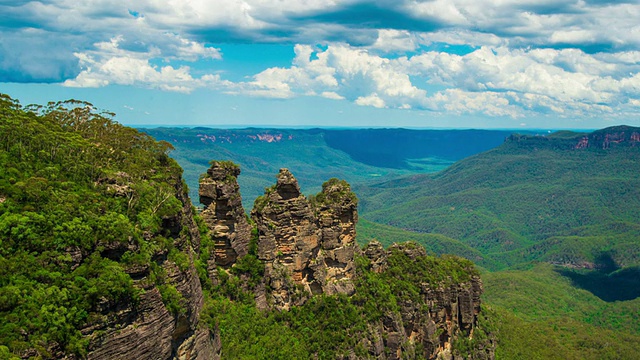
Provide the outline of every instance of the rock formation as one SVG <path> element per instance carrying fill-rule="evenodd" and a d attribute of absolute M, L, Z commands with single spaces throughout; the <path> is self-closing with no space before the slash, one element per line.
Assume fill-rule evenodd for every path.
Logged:
<path fill-rule="evenodd" d="M 212 258 L 218 266 L 228 267 L 235 263 L 237 259 L 247 254 L 251 230 L 244 211 L 237 181 L 237 177 L 240 173 L 240 168 L 230 162 L 214 161 L 201 181 L 199 190 L 200 202 L 206 207 L 200 214 L 210 230 L 210 236 L 214 243 L 215 254 Z"/>
<path fill-rule="evenodd" d="M 355 197 L 346 183 L 335 180 L 325 183 L 322 192 L 311 201 L 302 195 L 296 179 L 287 169 L 281 169 L 277 177 L 277 184 L 266 191 L 264 196 L 257 199 L 251 216 L 256 224 L 258 232 L 258 258 L 265 262 L 265 283 L 271 290 L 267 297 L 274 307 L 280 309 L 287 309 L 292 305 L 302 304 L 311 294 L 353 293 L 354 287 L 351 279 L 356 275 L 353 261 L 355 246 L 355 226 L 357 218 Z"/>
<path fill-rule="evenodd" d="M 369 349 L 369 353 L 379 359 L 423 358 L 448 360 L 461 358 L 453 355 L 452 342 L 462 337 L 472 337 L 477 323 L 477 316 L 480 311 L 482 284 L 479 276 L 472 276 L 470 281 L 446 286 L 437 286 L 437 284 L 421 284 L 420 302 L 404 301 L 400 303 L 400 315 L 388 314 L 380 323 L 372 327 L 372 336 L 363 340 L 364 345 Z M 373 241 L 364 248 L 363 253 L 370 261 L 372 272 L 382 272 L 386 270 L 387 257 L 394 251 L 401 251 L 411 259 L 427 255 L 424 248 L 411 246 L 404 244 L 394 244 L 385 252 L 380 243 Z M 473 350 L 473 359 L 493 359 L 495 346 L 490 339 Z M 416 354 L 416 347 L 419 344 L 424 354 Z"/>
<path fill-rule="evenodd" d="M 265 189 L 265 194 L 256 200 L 251 215 L 257 235 L 257 249 L 254 254 L 264 265 L 264 274 L 257 285 L 245 286 L 245 290 L 253 292 L 257 306 L 263 309 L 287 310 L 302 305 L 315 294 L 354 294 L 356 277 L 355 258 L 357 254 L 367 257 L 370 271 L 384 276 L 389 267 L 388 259 L 394 251 L 407 255 L 408 263 L 426 256 L 424 248 L 413 245 L 394 245 L 386 251 L 380 243 L 373 241 L 361 251 L 356 244 L 357 200 L 346 182 L 332 178 L 324 184 L 321 192 L 308 198 L 301 194 L 297 179 L 286 169 L 280 169 L 275 186 Z M 398 298 L 398 309 L 384 314 L 380 320 L 369 323 L 369 329 L 358 342 L 367 350 L 371 359 L 401 359 L 422 358 L 451 360 L 463 358 L 454 355 L 453 343 L 459 339 L 472 338 L 477 325 L 482 285 L 478 276 L 471 276 L 469 281 L 459 283 L 415 284 L 419 290 L 419 299 Z M 225 269 L 232 270 L 242 254 L 247 254 L 250 232 L 241 204 L 236 178 L 240 170 L 229 164 L 215 162 L 201 181 L 200 196 L 206 207 L 202 214 L 216 242 L 215 256 L 225 257 L 215 261 Z M 471 359 L 493 359 L 494 344 L 488 340 L 475 345 Z M 344 358 L 356 359 L 355 353 Z"/>

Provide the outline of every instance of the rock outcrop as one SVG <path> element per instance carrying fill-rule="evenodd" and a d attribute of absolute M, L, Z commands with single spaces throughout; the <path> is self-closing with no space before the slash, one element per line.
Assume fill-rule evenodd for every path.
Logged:
<path fill-rule="evenodd" d="M 286 169 L 281 169 L 277 177 L 277 183 L 266 191 L 264 196 L 257 199 L 251 216 L 257 227 L 258 235 L 258 258 L 265 262 L 265 283 L 272 291 L 266 294 L 268 302 L 278 309 L 287 309 L 294 305 L 302 305 L 311 295 L 318 294 L 353 293 L 354 286 L 351 280 L 355 274 L 354 259 L 355 243 L 355 225 L 357 221 L 356 199 L 346 182 L 334 180 L 325 183 L 324 190 L 311 201 L 301 194 L 296 178 Z"/>
<path fill-rule="evenodd" d="M 275 186 L 265 189 L 265 194 L 256 200 L 251 215 L 254 225 L 254 247 L 251 254 L 264 265 L 264 273 L 259 281 L 250 286 L 245 283 L 244 290 L 253 292 L 258 308 L 281 311 L 304 305 L 313 295 L 355 294 L 357 281 L 355 263 L 356 256 L 366 256 L 369 271 L 389 280 L 390 266 L 396 266 L 392 276 L 397 277 L 397 257 L 394 261 L 391 255 L 401 253 L 409 272 L 413 272 L 413 264 L 427 258 L 426 250 L 415 244 L 395 245 L 385 250 L 380 243 L 373 241 L 362 250 L 356 245 L 357 199 L 346 182 L 332 179 L 323 184 L 322 192 L 308 198 L 302 195 L 297 181 L 288 169 L 280 169 Z M 420 358 L 454 360 L 463 359 L 454 344 L 462 339 L 470 342 L 477 330 L 482 286 L 479 276 L 474 275 L 461 282 L 446 280 L 441 283 L 418 282 L 412 285 L 417 297 L 396 294 L 397 307 L 384 313 L 381 318 L 368 322 L 368 328 L 357 342 L 368 352 L 367 358 L 384 359 L 407 359 Z M 224 256 L 227 260 L 218 262 L 231 277 L 240 254 L 246 253 L 249 246 L 236 248 L 234 244 L 249 244 L 251 230 L 237 230 L 249 226 L 244 218 L 236 178 L 240 171 L 234 166 L 213 162 L 212 167 L 201 181 L 200 192 L 205 208 L 202 215 L 216 241 L 215 257 Z M 495 346 L 490 338 L 472 344 L 470 359 L 493 359 Z M 353 351 L 343 359 L 360 358 Z"/>
<path fill-rule="evenodd" d="M 240 173 L 240 168 L 231 162 L 213 161 L 207 172 L 201 180 L 199 189 L 200 201 L 205 207 L 201 214 L 204 221 L 210 230 L 209 234 L 214 243 L 214 253 L 212 257 L 217 265 L 227 268 L 234 264 L 238 258 L 247 255 L 251 232 L 251 228 L 248 223 L 241 199 L 237 177 Z"/>
<path fill-rule="evenodd" d="M 453 355 L 452 342 L 463 337 L 472 338 L 477 324 L 477 317 L 480 311 L 482 284 L 479 276 L 473 276 L 466 282 L 443 285 L 424 283 L 420 285 L 420 301 L 405 300 L 401 302 L 399 315 L 387 314 L 380 323 L 372 327 L 372 335 L 362 343 L 369 349 L 369 353 L 379 359 L 421 358 L 450 360 L 463 358 Z M 402 244 L 395 244 L 385 251 L 379 242 L 373 241 L 363 249 L 363 253 L 369 260 L 372 271 L 380 273 L 387 269 L 387 258 L 394 251 L 401 251 L 411 260 L 426 256 L 425 248 Z M 493 359 L 495 346 L 490 339 L 473 349 L 472 359 Z M 416 352 L 418 348 L 422 348 L 422 354 Z"/>
<path fill-rule="evenodd" d="M 170 311 L 164 302 L 159 283 L 150 280 L 151 269 L 147 267 L 131 266 L 127 271 L 141 291 L 140 299 L 135 303 L 128 302 L 110 305 L 101 310 L 102 316 L 96 317 L 84 327 L 81 331 L 90 341 L 87 359 L 219 359 L 220 347 L 220 338 L 205 326 L 200 326 L 199 318 L 203 305 L 203 295 L 201 285 L 193 264 L 193 255 L 197 253 L 200 240 L 199 231 L 192 216 L 191 203 L 183 189 L 180 179 L 176 179 L 176 197 L 182 204 L 182 209 L 177 215 L 163 219 L 163 230 L 172 240 L 175 248 L 188 259 L 186 263 L 178 264 L 167 257 L 167 253 L 160 252 L 155 255 L 155 261 L 164 277 L 164 285 L 176 290 L 180 311 Z M 110 249 L 115 255 L 121 251 Z M 189 231 L 181 231 L 184 227 Z"/>

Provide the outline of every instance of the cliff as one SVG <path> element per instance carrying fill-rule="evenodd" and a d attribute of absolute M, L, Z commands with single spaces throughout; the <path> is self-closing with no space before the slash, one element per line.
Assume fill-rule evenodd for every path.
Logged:
<path fill-rule="evenodd" d="M 416 285 L 417 292 L 412 297 L 400 297 L 398 315 L 387 314 L 374 328 L 373 336 L 366 340 L 370 354 L 378 358 L 397 359 L 412 357 L 423 357 L 431 359 L 462 359 L 460 351 L 456 352 L 455 342 L 459 343 L 468 340 L 473 340 L 475 331 L 476 342 L 466 349 L 468 355 L 475 359 L 493 359 L 495 343 L 489 338 L 482 338 L 477 334 L 485 330 L 478 328 L 478 316 L 480 312 L 482 284 L 478 274 L 474 274 L 459 282 L 449 280 L 431 281 L 424 277 Z M 397 276 L 388 273 L 391 267 L 397 266 L 398 260 L 414 264 L 415 269 L 402 268 L 408 278 L 416 276 L 410 272 L 420 272 L 420 266 L 423 261 L 429 258 L 423 248 L 413 243 L 395 244 L 385 251 L 379 242 L 373 240 L 363 250 L 371 270 L 384 276 Z"/>
<path fill-rule="evenodd" d="M 96 317 L 82 328 L 81 332 L 89 338 L 87 359 L 218 359 L 220 350 L 219 337 L 206 327 L 199 325 L 200 313 L 203 306 L 203 292 L 193 263 L 194 257 L 198 250 L 200 235 L 192 215 L 191 203 L 183 187 L 180 177 L 174 179 L 175 197 L 180 201 L 181 207 L 180 211 L 172 216 L 163 217 L 160 233 L 164 233 L 173 244 L 175 251 L 170 258 L 168 251 L 161 251 L 152 255 L 156 261 L 149 266 L 130 266 L 125 271 L 134 279 L 134 285 L 142 291 L 138 302 L 119 303 L 114 306 L 101 309 L 101 316 Z M 173 309 L 165 304 L 170 301 L 175 301 Z M 116 243 L 109 247 L 112 251 L 121 245 Z M 157 276 L 164 278 L 158 282 Z"/>
<path fill-rule="evenodd" d="M 354 290 L 352 279 L 354 275 L 355 226 L 357 218 L 355 197 L 346 183 L 336 181 L 325 183 L 322 192 L 311 202 L 301 194 L 296 178 L 286 169 L 281 169 L 275 186 L 267 190 L 264 196 L 256 200 L 256 205 L 252 211 L 251 216 L 256 225 L 258 234 L 258 258 L 265 263 L 265 283 L 271 290 L 267 295 L 267 301 L 278 309 L 288 309 L 292 305 L 298 305 L 305 302 L 311 295 L 325 294 L 330 295 L 339 293 L 352 294 Z"/>
<path fill-rule="evenodd" d="M 112 121 L 107 113 L 96 111 L 92 104 L 73 100 L 24 109 L 14 100 L 0 93 L 0 199 L 0 358 L 179 359 L 215 359 L 219 357 L 219 336 L 199 321 L 203 306 L 203 292 L 194 264 L 194 255 L 198 254 L 201 240 L 178 164 L 167 155 L 171 146 Z"/>
<path fill-rule="evenodd" d="M 560 131 L 544 136 L 536 136 L 513 134 L 506 138 L 507 143 L 517 144 L 519 147 L 541 149 L 548 148 L 552 149 L 571 150 L 591 149 L 592 150 L 606 150 L 618 148 L 635 147 L 640 146 L 640 128 L 623 125 L 619 125 L 602 129 L 588 133 L 579 133 L 568 131 Z"/>

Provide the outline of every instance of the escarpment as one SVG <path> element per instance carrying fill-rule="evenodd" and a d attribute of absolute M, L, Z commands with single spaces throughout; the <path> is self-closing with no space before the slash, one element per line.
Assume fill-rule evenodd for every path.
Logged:
<path fill-rule="evenodd" d="M 194 259 L 201 245 L 200 231 L 195 221 L 178 164 L 167 155 L 172 146 L 112 120 L 110 113 L 99 110 L 89 103 L 75 100 L 53 103 L 37 111 L 27 109 L 6 95 L 0 93 L 0 137 L 3 141 L 0 157 L 0 263 L 0 358 L 132 359 L 215 359 L 219 357 L 219 337 L 200 321 L 204 297 Z"/>
<path fill-rule="evenodd" d="M 480 311 L 482 288 L 482 282 L 477 274 L 472 274 L 459 281 L 452 281 L 449 274 L 439 280 L 428 275 L 419 277 L 420 282 L 414 283 L 416 292 L 411 296 L 398 296 L 399 315 L 385 315 L 380 323 L 375 326 L 370 337 L 364 341 L 370 353 L 378 358 L 395 359 L 407 358 L 407 354 L 415 354 L 418 358 L 462 359 L 460 350 L 456 351 L 456 343 L 467 343 L 466 355 L 474 359 L 493 359 L 495 345 L 492 339 L 485 334 L 483 329 L 478 329 L 478 316 Z M 411 243 L 393 245 L 385 251 L 379 242 L 374 241 L 366 245 L 362 252 L 367 259 L 370 270 L 383 276 L 389 276 L 389 262 L 394 266 L 393 273 L 398 271 L 398 261 L 415 265 L 403 267 L 405 277 L 416 280 L 413 270 L 419 273 L 426 269 L 423 266 L 429 258 L 423 248 Z M 387 355 L 383 354 L 382 349 L 386 350 Z"/>

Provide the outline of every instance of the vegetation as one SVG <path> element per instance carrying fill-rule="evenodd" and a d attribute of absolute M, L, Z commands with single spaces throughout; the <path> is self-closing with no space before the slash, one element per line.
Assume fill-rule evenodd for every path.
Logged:
<path fill-rule="evenodd" d="M 388 258 L 388 269 L 380 273 L 371 271 L 368 259 L 358 258 L 355 296 L 317 296 L 288 312 L 258 311 L 251 291 L 259 285 L 266 269 L 258 259 L 255 236 L 249 253 L 228 270 L 219 270 L 213 283 L 206 267 L 214 247 L 204 223 L 195 215 L 201 234 L 200 253 L 194 263 L 205 292 L 204 322 L 221 333 L 224 358 L 307 358 L 330 359 L 349 354 L 364 358 L 366 351 L 358 340 L 371 334 L 371 324 L 399 311 L 401 303 L 422 302 L 419 286 L 437 286 L 467 281 L 478 273 L 469 260 L 442 254 L 453 253 L 471 260 L 489 270 L 483 272 L 486 308 L 472 340 L 461 338 L 453 344 L 455 352 L 463 356 L 491 333 L 498 334 L 498 359 L 608 359 L 633 358 L 640 354 L 640 255 L 639 180 L 637 174 L 638 147 L 625 148 L 614 143 L 608 148 L 574 149 L 576 139 L 604 137 L 608 130 L 587 134 L 560 132 L 547 137 L 513 136 L 499 148 L 466 159 L 435 175 L 419 175 L 415 173 L 443 168 L 450 162 L 407 150 L 396 157 L 384 157 L 384 145 L 379 152 L 353 149 L 341 134 L 317 130 L 288 132 L 295 141 L 281 143 L 275 152 L 272 143 L 234 141 L 232 132 L 222 148 L 193 137 L 204 129 L 183 130 L 174 136 L 188 140 L 173 154 L 186 165 L 188 174 L 204 172 L 210 158 L 237 157 L 245 172 L 243 188 L 260 189 L 283 164 L 298 174 L 305 188 L 326 190 L 312 200 L 325 205 L 351 189 L 345 181 L 333 179 L 321 185 L 318 179 L 339 176 L 356 183 L 364 219 L 358 224 L 359 242 L 378 239 L 385 245 L 412 240 L 407 249 L 424 244 L 430 255 L 411 257 L 396 247 Z M 184 188 L 179 165 L 167 155 L 174 146 L 113 122 L 113 114 L 96 110 L 91 104 L 77 100 L 24 107 L 6 95 L 0 95 L 0 359 L 32 355 L 46 358 L 65 353 L 85 357 L 90 340 L 80 332 L 83 327 L 103 321 L 111 308 L 136 307 L 144 294 L 139 282 L 156 286 L 168 311 L 176 315 L 187 313 L 186 301 L 167 275 L 168 269 L 188 270 L 192 261 L 173 241 L 188 230 L 166 226 L 184 209 L 178 193 Z M 402 174 L 411 176 L 373 184 L 371 180 L 388 179 Z M 142 281 L 131 277 L 141 268 L 147 274 Z M 169 139 L 167 130 L 157 129 L 149 132 Z M 283 153 L 289 154 L 287 165 L 276 161 Z M 370 132 L 370 142 L 379 142 L 379 133 Z M 255 128 L 236 132 L 237 136 L 253 133 Z M 255 200 L 258 207 L 266 197 Z"/>
<path fill-rule="evenodd" d="M 636 248 L 639 233 L 640 183 L 634 167 L 640 153 L 640 147 L 620 147 L 603 150 L 598 148 L 572 149 L 583 135 L 570 139 L 564 135 L 557 137 L 513 137 L 501 147 L 466 159 L 435 175 L 419 175 L 366 187 L 360 186 L 355 188 L 361 198 L 361 214 L 365 219 L 420 233 L 439 234 L 457 240 L 480 252 L 483 258 L 478 264 L 490 269 L 498 270 L 535 260 L 578 266 L 585 263 L 595 264 L 603 252 L 610 254 L 614 262 L 621 267 L 640 265 L 640 258 Z"/>
<path fill-rule="evenodd" d="M 314 206 L 329 205 L 334 204 L 345 199 L 355 205 L 357 205 L 358 201 L 357 196 L 351 190 L 350 184 L 345 181 L 336 178 L 332 178 L 322 184 L 322 191 L 315 195 L 309 196 L 309 200 Z"/>
<path fill-rule="evenodd" d="M 181 185 L 181 169 L 167 154 L 172 146 L 114 122 L 110 113 L 97 111 L 90 103 L 73 100 L 38 106 L 23 107 L 15 100 L 0 94 L 0 357 L 5 358 L 8 354 L 19 355 L 28 350 L 49 358 L 59 351 L 82 356 L 86 354 L 88 340 L 79 331 L 86 323 L 100 321 L 103 311 L 121 304 L 136 305 L 142 292 L 128 273 L 129 268 L 157 265 L 152 259 L 157 252 L 166 252 L 177 261 L 185 256 L 176 251 L 162 226 L 163 220 L 179 215 L 183 204 L 174 196 Z M 165 284 L 161 290 L 168 307 L 175 312 L 181 311 L 179 295 L 170 284 Z"/>
<path fill-rule="evenodd" d="M 372 272 L 367 258 L 357 258 L 356 295 L 349 297 L 344 295 L 330 296 L 322 295 L 313 297 L 302 306 L 294 307 L 288 311 L 260 311 L 256 308 L 250 288 L 244 288 L 239 278 L 220 271 L 220 285 L 211 295 L 204 314 L 207 324 L 221 331 L 222 351 L 225 358 L 262 359 L 266 358 L 287 359 L 334 359 L 342 355 L 348 355 L 352 350 L 360 359 L 369 355 L 359 340 L 369 336 L 374 323 L 394 313 L 399 316 L 399 301 L 411 299 L 420 303 L 425 301 L 418 296 L 421 284 L 427 281 L 434 287 L 452 282 L 468 280 L 476 272 L 469 261 L 454 257 L 419 256 L 413 260 L 399 250 L 390 256 L 388 269 L 381 273 Z M 417 247 L 417 244 L 408 244 L 407 247 Z"/>
<path fill-rule="evenodd" d="M 640 299 L 621 302 L 606 302 L 588 291 L 576 288 L 569 279 L 559 273 L 564 269 L 546 264 L 539 264 L 528 270 L 514 270 L 483 274 L 485 281 L 485 300 L 492 308 L 484 310 L 497 332 L 499 341 L 496 355 L 498 359 L 637 359 L 640 349 L 640 333 L 638 309 L 640 305 Z"/>
<path fill-rule="evenodd" d="M 372 240 L 378 240 L 385 248 L 395 243 L 402 243 L 411 241 L 415 241 L 425 247 L 428 252 L 438 255 L 451 254 L 456 254 L 465 258 L 473 261 L 477 264 L 483 262 L 483 255 L 477 250 L 459 241 L 440 234 L 420 233 L 405 230 L 395 227 L 372 222 L 364 218 L 360 218 L 357 225 L 357 240 L 360 245 L 364 245 Z"/>

